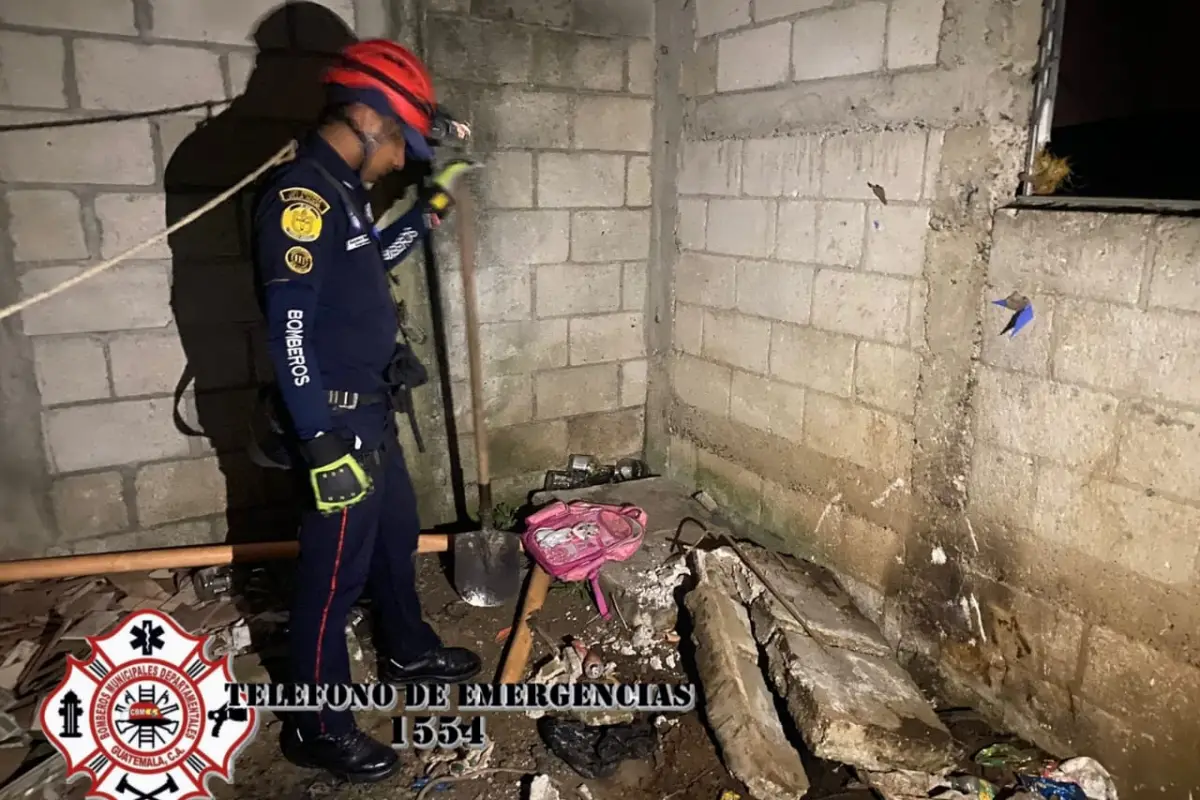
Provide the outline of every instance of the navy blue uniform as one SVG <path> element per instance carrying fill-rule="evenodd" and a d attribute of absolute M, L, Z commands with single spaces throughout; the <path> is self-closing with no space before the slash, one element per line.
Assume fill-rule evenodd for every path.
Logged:
<path fill-rule="evenodd" d="M 358 176 L 321 137 L 312 134 L 302 145 L 296 158 L 269 175 L 254 209 L 255 259 L 268 334 L 268 347 L 291 433 L 301 443 L 320 435 L 341 436 L 350 444 L 373 479 L 374 490 L 360 502 L 328 517 L 311 508 L 302 516 L 296 593 L 290 627 L 294 681 L 340 683 L 351 679 L 344 629 L 350 608 L 369 584 L 384 653 L 402 663 L 418 658 L 442 643 L 422 618 L 415 586 L 413 557 L 420 529 L 415 495 L 395 429 L 395 415 L 387 402 L 386 371 L 397 345 L 398 321 L 387 274 L 429 233 L 424 211 L 419 204 L 383 231 L 376 231 L 366 190 Z M 324 710 L 298 719 L 303 734 L 342 733 L 354 725 L 351 713 Z M 376 398 L 349 411 L 337 407 L 346 405 L 347 394 Z"/>

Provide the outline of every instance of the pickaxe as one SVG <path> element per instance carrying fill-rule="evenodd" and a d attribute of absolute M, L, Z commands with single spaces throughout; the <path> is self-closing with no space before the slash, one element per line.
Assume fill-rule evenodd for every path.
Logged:
<path fill-rule="evenodd" d="M 173 792 L 178 791 L 179 787 L 172 775 L 168 774 L 164 783 L 157 789 L 149 792 L 145 792 L 132 785 L 128 780 L 128 774 L 124 774 L 116 787 L 116 791 L 121 794 L 125 794 L 131 791 L 134 795 L 134 800 L 155 800 L 160 795 L 166 792 Z"/>

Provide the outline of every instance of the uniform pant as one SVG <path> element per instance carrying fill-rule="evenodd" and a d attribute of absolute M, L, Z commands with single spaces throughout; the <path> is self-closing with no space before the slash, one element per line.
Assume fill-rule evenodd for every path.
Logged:
<path fill-rule="evenodd" d="M 415 659 L 442 644 L 433 629 L 423 620 L 415 583 L 414 555 L 420 531 L 415 494 L 400 445 L 389 435 L 385 441 L 381 464 L 373 470 L 374 491 L 356 505 L 327 516 L 313 510 L 306 511 L 300 526 L 300 550 L 290 628 L 290 639 L 293 680 L 302 683 L 334 683 L 350 681 L 351 675 L 345 629 L 349 612 L 366 586 L 371 593 L 380 653 L 403 663 Z M 352 712 L 324 710 L 298 714 L 295 721 L 302 735 L 337 734 L 354 728 Z"/>

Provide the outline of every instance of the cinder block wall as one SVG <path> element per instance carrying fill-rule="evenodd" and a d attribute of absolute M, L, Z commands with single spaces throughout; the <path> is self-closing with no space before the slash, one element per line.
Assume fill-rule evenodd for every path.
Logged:
<path fill-rule="evenodd" d="M 423 5 L 423 48 L 447 109 L 474 124 L 473 155 L 486 165 L 475 181 L 480 205 L 477 256 L 493 490 L 499 500 L 517 504 L 571 453 L 592 453 L 608 460 L 642 453 L 647 371 L 644 323 L 651 220 L 650 154 L 653 98 L 652 4 L 634 3 L 567 3 L 431 0 Z M 458 446 L 469 487 L 468 504 L 474 509 L 475 462 L 456 228 L 453 219 L 440 239 L 438 266 L 445 295 Z"/>
<path fill-rule="evenodd" d="M 445 101 L 476 126 L 475 154 L 488 164 L 476 187 L 481 198 L 479 268 L 493 469 L 498 499 L 516 501 L 572 451 L 612 458 L 641 453 L 646 372 L 643 320 L 649 239 L 653 55 L 650 7 L 608 9 L 378 0 L 307 2 L 176 3 L 145 0 L 27 3 L 0 1 L 0 107 L 0 178 L 4 183 L 0 303 L 30 296 L 158 232 L 232 184 L 310 124 L 319 110 L 318 75 L 328 56 L 355 34 L 392 36 L 427 54 Z M 244 452 L 258 384 L 270 378 L 248 262 L 246 197 L 239 197 L 128 263 L 5 322 L 0 338 L 4 481 L 0 493 L 0 556 L 18 557 L 285 536 L 295 529 L 286 476 L 250 465 Z M 435 376 L 416 396 L 427 453 L 419 455 L 401 422 L 427 526 L 454 519 L 449 438 L 431 339 L 415 346 Z M 452 224 L 439 235 L 439 282 L 447 311 L 455 409 L 467 484 L 475 478 L 456 236 Z M 417 328 L 434 331 L 423 260 L 419 254 L 401 270 L 400 293 Z"/>
<path fill-rule="evenodd" d="M 315 80 L 323 55 L 357 32 L 384 33 L 389 15 L 382 0 L 296 4 L 285 13 L 277 2 L 197 4 L 136 0 L 30 3 L 0 2 L 0 93 L 4 130 L 0 135 L 0 181 L 5 182 L 0 299 L 6 303 L 39 292 L 155 234 L 251 170 L 312 118 Z M 6 440 L 11 435 L 17 447 L 6 449 L 5 493 L 21 501 L 0 522 L 0 552 L 9 557 L 205 542 L 267 529 L 270 521 L 258 512 L 278 496 L 267 477 L 253 472 L 240 452 L 248 439 L 247 422 L 256 383 L 265 376 L 239 199 L 107 273 L 5 322 L 2 402 Z"/>
<path fill-rule="evenodd" d="M 706 489 L 763 537 L 831 565 L 946 701 L 974 703 L 1063 755 L 1093 754 L 1116 772 L 1124 793 L 1186 797 L 1200 786 L 1194 757 L 1200 677 L 1194 637 L 1200 611 L 1197 510 L 1200 446 L 1194 415 L 1200 383 L 1195 362 L 1197 224 L 1151 217 L 1007 211 L 1024 159 L 1042 4 L 993 0 L 698 0 L 664 30 L 676 52 L 681 105 L 659 84 L 659 117 L 679 119 L 674 315 L 670 338 L 670 394 L 651 393 L 649 450 L 666 449 L 670 473 Z M 1008 316 L 990 302 L 1017 289 L 1033 297 L 1037 320 L 1014 339 L 997 336 Z"/>

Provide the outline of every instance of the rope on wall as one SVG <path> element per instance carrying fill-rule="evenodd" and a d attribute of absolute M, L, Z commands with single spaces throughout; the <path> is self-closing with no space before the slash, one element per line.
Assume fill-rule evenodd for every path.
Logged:
<path fill-rule="evenodd" d="M 294 157 L 298 146 L 294 139 L 234 185 L 164 230 L 114 257 L 89 268 L 79 274 L 29 298 L 0 309 L 0 320 L 7 318 L 96 276 L 170 236 L 219 206 L 258 178 L 269 169 Z"/>

